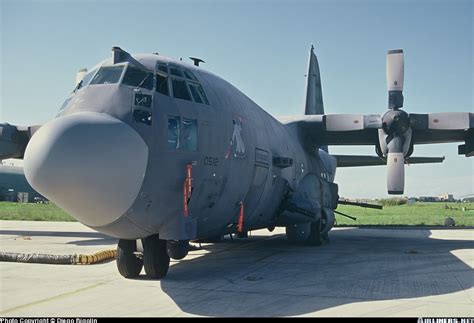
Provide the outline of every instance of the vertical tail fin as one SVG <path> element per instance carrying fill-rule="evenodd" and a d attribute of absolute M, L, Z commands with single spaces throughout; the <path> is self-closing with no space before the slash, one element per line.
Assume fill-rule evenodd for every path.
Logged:
<path fill-rule="evenodd" d="M 310 50 L 310 54 L 308 66 L 307 81 L 306 94 L 305 115 L 320 115 L 324 114 L 324 108 L 322 96 L 322 89 L 319 66 L 316 55 L 314 53 L 314 46 L 312 45 Z M 328 146 L 321 146 L 320 148 L 328 153 Z"/>
<path fill-rule="evenodd" d="M 305 115 L 315 115 L 324 114 L 324 109 L 322 95 L 322 91 L 320 75 L 319 67 L 317 59 L 314 53 L 314 48 L 315 47 L 311 46 L 308 66 L 307 81 L 306 94 Z"/>

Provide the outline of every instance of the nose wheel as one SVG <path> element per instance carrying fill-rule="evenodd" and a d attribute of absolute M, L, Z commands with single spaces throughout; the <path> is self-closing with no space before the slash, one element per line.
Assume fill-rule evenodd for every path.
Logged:
<path fill-rule="evenodd" d="M 144 239 L 144 243 L 143 262 L 146 274 L 149 278 L 154 279 L 159 279 L 164 277 L 167 273 L 169 268 L 170 258 L 167 252 L 166 240 L 159 239 L 158 235 L 153 235 Z"/>
<path fill-rule="evenodd" d="M 120 239 L 117 248 L 117 257 L 116 262 L 118 270 L 121 275 L 126 278 L 133 278 L 137 277 L 140 273 L 143 267 L 143 260 L 138 257 L 136 252 L 137 252 L 136 240 L 128 240 Z"/>

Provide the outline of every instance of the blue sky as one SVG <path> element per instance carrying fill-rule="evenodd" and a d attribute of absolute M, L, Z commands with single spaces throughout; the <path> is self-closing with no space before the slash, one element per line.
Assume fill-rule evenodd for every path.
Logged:
<path fill-rule="evenodd" d="M 473 2 L 468 0 L 423 1 L 384 0 L 322 1 L 49 1 L 0 0 L 1 21 L 0 74 L 0 121 L 18 124 L 41 124 L 52 118 L 73 86 L 76 71 L 83 67 L 90 67 L 109 55 L 112 46 L 119 46 L 131 52 L 149 53 L 156 52 L 175 58 L 193 56 L 202 57 L 206 62 L 203 67 L 227 79 L 273 115 L 303 114 L 305 77 L 309 46 L 314 43 L 321 70 L 326 113 L 383 113 L 387 105 L 385 70 L 385 54 L 388 49 L 403 48 L 405 52 L 405 109 L 410 112 L 473 111 Z M 457 155 L 457 144 L 416 146 L 415 155 L 446 156 L 446 161 L 439 165 L 419 165 L 407 167 L 406 195 L 430 195 L 448 192 L 461 196 L 474 193 L 474 161 Z M 381 197 L 386 195 L 384 166 L 367 168 L 340 169 L 336 178 L 342 196 L 355 197 Z M 330 152 L 343 153 L 373 154 L 373 147 L 335 147 Z"/>

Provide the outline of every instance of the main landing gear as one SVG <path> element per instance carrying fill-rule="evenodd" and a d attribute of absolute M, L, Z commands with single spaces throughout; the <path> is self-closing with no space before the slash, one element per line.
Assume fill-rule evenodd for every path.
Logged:
<path fill-rule="evenodd" d="M 144 266 L 147 277 L 154 279 L 159 279 L 164 277 L 167 273 L 169 268 L 170 258 L 167 252 L 167 245 L 166 240 L 159 239 L 158 235 L 152 235 L 142 240 L 143 242 L 143 254 L 138 252 L 136 240 L 128 240 L 120 239 L 117 248 L 117 267 L 121 275 L 126 278 L 136 278 L 139 274 Z"/>
<path fill-rule="evenodd" d="M 286 227 L 286 234 L 288 239 L 290 243 L 299 244 L 303 244 L 313 246 L 321 246 L 328 236 L 322 233 L 322 225 L 321 220 L 317 221 L 308 223 L 303 223 L 291 225 Z"/>

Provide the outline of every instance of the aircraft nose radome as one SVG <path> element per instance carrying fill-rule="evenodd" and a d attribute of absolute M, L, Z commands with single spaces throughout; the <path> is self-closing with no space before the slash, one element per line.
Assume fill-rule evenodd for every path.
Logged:
<path fill-rule="evenodd" d="M 107 114 L 92 112 L 80 112 L 53 120 L 40 128 L 30 140 L 24 155 L 24 171 L 27 179 L 31 186 L 67 212 L 79 221 L 89 226 L 100 227 L 111 223 L 119 218 L 131 207 L 141 188 L 147 165 L 148 147 L 135 130 L 121 121 Z"/>

